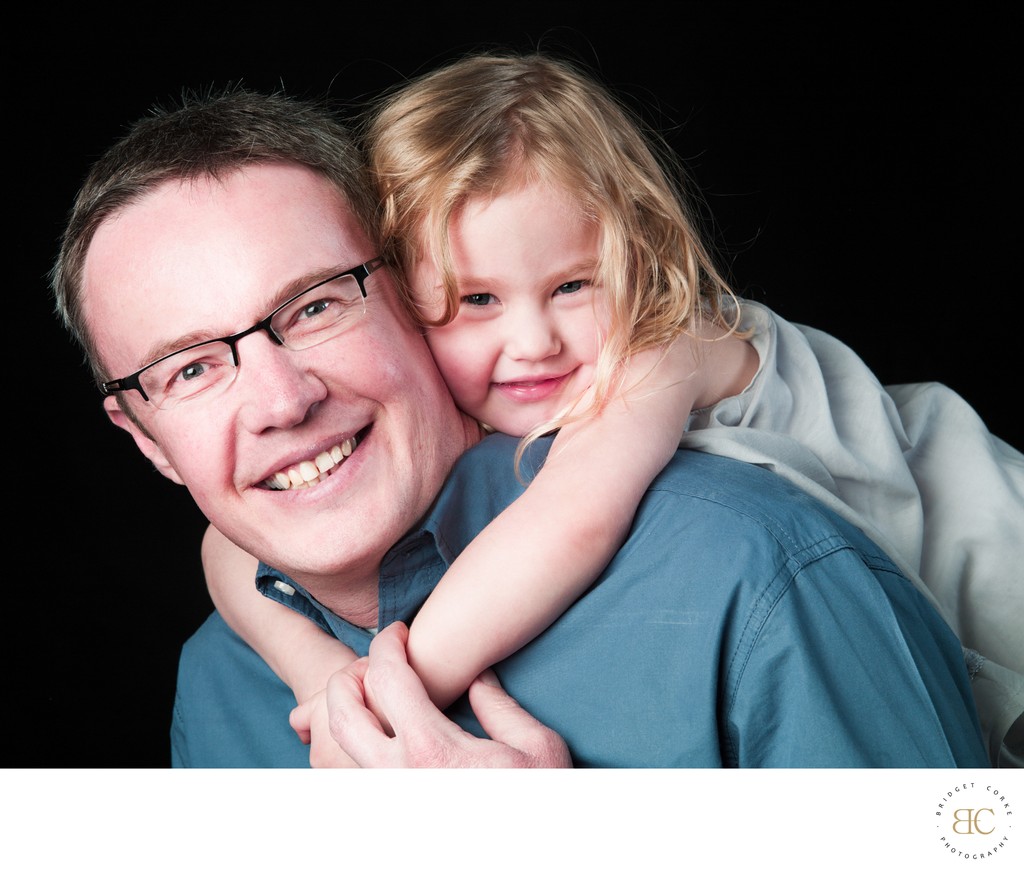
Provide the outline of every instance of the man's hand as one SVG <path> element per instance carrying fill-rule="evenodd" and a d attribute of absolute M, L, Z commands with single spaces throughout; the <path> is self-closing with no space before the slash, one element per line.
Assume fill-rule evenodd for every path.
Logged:
<path fill-rule="evenodd" d="M 492 740 L 479 739 L 461 729 L 434 706 L 420 680 L 408 663 L 405 647 L 409 629 L 399 622 L 381 631 L 370 646 L 369 656 L 334 674 L 327 684 L 329 730 L 343 751 L 361 767 L 534 768 L 572 767 L 568 751 L 562 738 L 527 713 L 501 687 L 492 671 L 483 673 L 469 688 L 469 700 L 478 720 Z M 372 692 L 374 703 L 394 731 L 393 737 L 365 704 L 367 691 Z"/>

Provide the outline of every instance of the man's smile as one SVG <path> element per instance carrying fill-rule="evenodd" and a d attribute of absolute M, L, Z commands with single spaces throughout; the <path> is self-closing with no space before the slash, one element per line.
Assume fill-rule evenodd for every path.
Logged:
<path fill-rule="evenodd" d="M 302 461 L 279 471 L 263 481 L 262 485 L 268 489 L 281 491 L 286 490 L 313 487 L 322 482 L 354 452 L 365 431 L 344 440 L 310 459 Z"/>

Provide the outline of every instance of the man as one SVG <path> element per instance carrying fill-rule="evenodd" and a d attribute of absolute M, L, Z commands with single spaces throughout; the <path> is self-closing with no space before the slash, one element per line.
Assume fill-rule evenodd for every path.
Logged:
<path fill-rule="evenodd" d="M 313 107 L 237 91 L 140 122 L 96 164 L 76 202 L 53 279 L 60 307 L 90 355 L 108 413 L 164 475 L 187 486 L 202 511 L 225 535 L 262 560 L 259 588 L 363 654 L 380 628 L 373 657 L 333 682 L 348 752 L 361 764 L 565 764 L 565 746 L 485 678 L 468 694 L 493 741 L 476 740 L 429 708 L 402 660 L 402 623 L 409 621 L 450 562 L 481 528 L 522 491 L 513 467 L 514 440 L 492 435 L 455 463 L 477 439 L 477 427 L 456 411 L 423 343 L 397 302 L 391 270 L 378 259 L 373 200 L 346 133 Z M 564 737 L 575 764 L 597 766 L 985 766 L 985 758 L 959 643 L 945 624 L 884 555 L 853 527 L 763 469 L 689 452 L 664 470 L 641 507 L 631 536 L 597 584 L 547 632 L 494 669 L 513 698 Z M 287 722 L 292 695 L 263 662 L 214 614 L 183 650 L 173 731 L 175 764 L 197 766 L 303 765 L 309 761 Z M 265 484 L 274 474 L 337 448 L 344 457 L 316 488 L 279 491 Z M 362 680 L 375 681 L 397 738 L 388 738 L 350 704 Z M 462 701 L 448 711 L 460 727 L 484 734 Z"/>

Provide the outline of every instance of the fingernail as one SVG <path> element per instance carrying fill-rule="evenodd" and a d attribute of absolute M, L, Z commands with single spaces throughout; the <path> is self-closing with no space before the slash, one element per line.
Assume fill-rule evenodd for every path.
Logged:
<path fill-rule="evenodd" d="M 493 670 L 488 669 L 478 676 L 478 680 L 485 685 L 501 689 L 501 684 Z"/>

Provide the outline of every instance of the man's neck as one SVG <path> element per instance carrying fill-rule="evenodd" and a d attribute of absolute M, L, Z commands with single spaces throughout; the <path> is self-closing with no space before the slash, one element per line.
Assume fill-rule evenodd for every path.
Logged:
<path fill-rule="evenodd" d="M 309 594 L 339 617 L 355 626 L 373 629 L 377 629 L 379 617 L 379 587 L 380 561 L 366 568 L 348 567 L 342 575 L 326 577 L 321 575 L 306 577 L 296 574 L 295 578 Z M 459 412 L 459 435 L 464 441 L 463 451 L 475 446 L 486 434 L 476 420 Z"/>
<path fill-rule="evenodd" d="M 311 596 L 335 614 L 355 626 L 376 629 L 378 622 L 379 598 L 378 585 L 379 571 L 376 567 L 370 572 L 364 572 L 357 575 L 347 571 L 343 576 L 328 578 L 321 576 L 306 578 L 299 577 L 295 578 Z"/>

